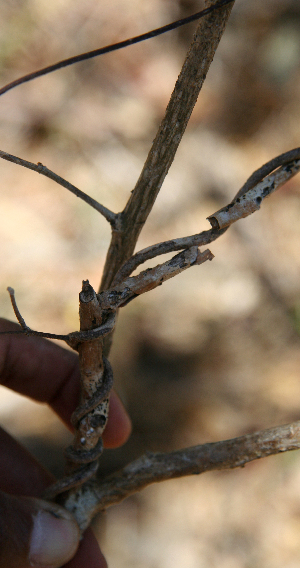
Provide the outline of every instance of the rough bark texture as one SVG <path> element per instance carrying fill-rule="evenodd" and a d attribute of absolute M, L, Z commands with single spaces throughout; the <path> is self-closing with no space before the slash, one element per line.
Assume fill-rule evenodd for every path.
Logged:
<path fill-rule="evenodd" d="M 138 237 L 153 206 L 160 189 L 172 163 L 194 107 L 221 38 L 231 11 L 232 5 L 214 12 L 202 19 L 196 31 L 190 48 L 172 94 L 164 117 L 147 158 L 140 176 L 123 212 L 119 214 L 118 219 L 112 232 L 112 238 L 105 264 L 100 290 L 109 289 L 116 273 L 122 265 L 133 253 Z M 206 6 L 212 6 L 213 0 L 206 1 Z"/>
<path fill-rule="evenodd" d="M 131 494 L 144 488 L 152 483 L 189 475 L 193 475 L 215 470 L 231 469 L 241 467 L 254 460 L 287 451 L 295 450 L 300 448 L 300 420 L 291 424 L 273 428 L 228 440 L 196 446 L 169 453 L 149 453 L 139 458 L 118 472 L 108 477 L 101 482 L 88 481 L 84 487 L 73 493 L 72 491 L 63 505 L 74 514 L 82 531 L 86 528 L 95 514 L 99 511 L 119 502 Z"/>

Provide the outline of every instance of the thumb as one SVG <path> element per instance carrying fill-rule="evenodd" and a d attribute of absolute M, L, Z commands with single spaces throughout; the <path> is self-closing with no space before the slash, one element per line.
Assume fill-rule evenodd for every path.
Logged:
<path fill-rule="evenodd" d="M 58 505 L 34 498 L 28 497 L 17 497 L 0 492 L 0 568 L 49 568 L 60 568 L 75 555 L 79 542 L 80 535 L 78 525 L 70 513 Z"/>

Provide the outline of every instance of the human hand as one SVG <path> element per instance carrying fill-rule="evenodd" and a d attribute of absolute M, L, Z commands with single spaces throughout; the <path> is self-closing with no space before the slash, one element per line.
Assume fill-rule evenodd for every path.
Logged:
<path fill-rule="evenodd" d="M 52 476 L 17 442 L 0 428 L 0 568 L 57 568 L 63 566 L 67 568 L 106 568 L 106 563 L 91 529 L 87 530 L 80 544 L 78 527 L 72 516 L 64 509 L 52 503 L 38 499 L 46 487 L 53 482 Z M 75 354 L 44 339 L 22 335 L 2 335 L 0 341 L 0 384 L 42 403 L 48 403 L 71 430 L 70 418 L 78 403 L 80 389 L 78 359 Z M 108 448 L 118 447 L 126 441 L 130 433 L 130 421 L 117 395 L 112 391 L 110 402 L 110 411 L 108 423 L 103 435 L 104 446 Z M 18 330 L 20 326 L 0 318 L 0 331 Z"/>

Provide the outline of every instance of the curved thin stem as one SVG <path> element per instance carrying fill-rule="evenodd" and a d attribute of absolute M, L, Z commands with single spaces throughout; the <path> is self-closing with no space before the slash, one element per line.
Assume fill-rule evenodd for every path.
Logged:
<path fill-rule="evenodd" d="M 208 219 L 214 229 L 218 230 L 227 228 L 233 223 L 242 218 L 246 217 L 259 209 L 263 200 L 279 188 L 300 171 L 300 158 L 291 162 L 285 163 L 281 167 L 276 169 L 272 174 L 266 177 L 242 194 L 238 191 L 238 196 L 230 203 L 213 214 L 208 217 Z"/>
<path fill-rule="evenodd" d="M 260 182 L 263 182 L 263 193 L 259 202 L 273 191 L 279 187 L 299 171 L 300 148 L 295 148 L 272 159 L 256 170 L 251 175 L 234 197 L 231 203 L 233 203 L 243 195 L 244 195 L 257 186 L 257 192 L 261 191 Z M 227 226 L 222 226 L 222 229 L 219 223 L 213 226 L 213 228 L 194 235 L 162 242 L 148 247 L 139 251 L 126 261 L 118 271 L 113 280 L 112 286 L 118 285 L 134 271 L 138 266 L 151 259 L 157 256 L 171 252 L 188 248 L 192 246 L 205 246 L 218 238 L 227 230 Z M 274 175 L 264 181 L 264 178 L 274 171 Z M 278 168 L 286 166 L 287 171 L 283 172 Z M 210 221 L 216 215 L 214 214 L 207 218 Z M 238 215 L 235 221 L 242 217 Z M 268 192 L 266 186 L 270 187 Z"/>
<path fill-rule="evenodd" d="M 176 276 L 188 268 L 202 264 L 208 260 L 212 260 L 214 256 L 209 249 L 201 252 L 196 245 L 187 248 L 169 260 L 152 268 L 143 271 L 138 275 L 127 278 L 111 289 L 101 292 L 98 297 L 101 308 L 105 310 L 114 309 L 125 306 L 132 300 L 141 294 L 146 293 L 161 285 L 166 281 Z"/>
<path fill-rule="evenodd" d="M 101 204 L 92 198 L 63 178 L 55 173 L 39 162 L 36 164 L 10 154 L 0 150 L 0 158 L 25 167 L 49 178 L 65 188 L 99 212 L 112 225 L 114 225 L 117 218 L 117 215 Z"/>
<path fill-rule="evenodd" d="M 139 251 L 135 254 L 126 262 L 123 265 L 117 273 L 112 284 L 112 288 L 120 284 L 140 265 L 151 259 L 161 255 L 189 248 L 195 246 L 205 246 L 215 240 L 225 232 L 225 230 L 211 229 L 197 234 L 162 242 L 148 247 Z"/>
<path fill-rule="evenodd" d="M 251 175 L 240 189 L 232 201 L 243 195 L 251 189 L 268 175 L 281 166 L 285 165 L 293 161 L 300 159 L 300 148 L 298 147 L 273 158 L 255 171 Z"/>
<path fill-rule="evenodd" d="M 30 335 L 52 339 L 64 340 L 69 346 L 76 350 L 79 343 L 89 341 L 94 341 L 111 333 L 115 326 L 116 318 L 116 314 L 113 312 L 109 314 L 105 322 L 97 328 L 85 331 L 77 331 L 62 335 L 36 331 L 28 327 L 18 308 L 15 298 L 15 293 L 13 288 L 9 287 L 7 289 L 9 293 L 14 312 L 19 323 L 22 329 L 10 331 L 0 332 L 0 335 L 17 334 L 23 334 Z"/>
<path fill-rule="evenodd" d="M 0 95 L 3 94 L 17 86 L 30 81 L 41 76 L 45 75 L 57 70 L 88 59 L 114 51 L 121 49 L 126 47 L 158 36 L 199 19 L 208 14 L 234 1 L 235 0 L 220 0 L 219 2 L 199 12 L 187 17 L 151 31 L 117 43 L 113 44 L 63 60 L 32 73 L 30 73 L 16 80 L 9 83 L 0 89 Z"/>

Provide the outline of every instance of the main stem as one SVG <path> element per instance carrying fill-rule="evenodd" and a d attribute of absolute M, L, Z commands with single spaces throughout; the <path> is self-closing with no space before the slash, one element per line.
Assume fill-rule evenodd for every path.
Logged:
<path fill-rule="evenodd" d="M 185 130 L 221 38 L 231 11 L 232 5 L 214 12 L 202 19 L 196 31 L 191 45 L 167 107 L 165 114 L 136 185 L 123 211 L 118 216 L 118 221 L 112 232 L 112 237 L 106 260 L 100 289 L 104 290 L 109 288 L 116 273 L 126 260 L 133 254 L 138 237 L 151 210 L 164 180 L 174 159 L 178 147 Z M 213 4 L 213 0 L 206 0 L 206 8 Z"/>
<path fill-rule="evenodd" d="M 78 347 L 81 378 L 81 398 L 80 405 L 83 406 L 90 400 L 101 385 L 104 370 L 103 361 L 103 341 L 101 337 L 99 340 L 83 342 Z M 79 449 L 89 450 L 95 447 L 102 432 L 104 418 L 103 413 L 104 408 L 97 408 L 91 413 L 87 413 L 79 422 L 79 426 L 75 436 L 76 444 Z M 80 329 L 84 331 L 92 329 L 100 326 L 102 322 L 102 311 L 100 307 L 95 293 L 88 281 L 84 281 L 80 295 L 79 313 L 80 319 Z M 108 401 L 105 406 L 105 418 L 108 412 Z M 97 425 L 97 418 L 99 423 Z M 100 432 L 98 431 L 100 425 Z"/>

